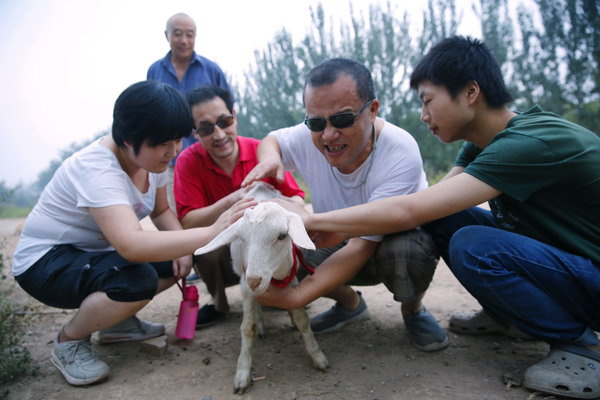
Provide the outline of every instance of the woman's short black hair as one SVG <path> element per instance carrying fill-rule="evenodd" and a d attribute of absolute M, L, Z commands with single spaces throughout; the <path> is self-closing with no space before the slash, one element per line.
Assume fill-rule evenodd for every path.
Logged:
<path fill-rule="evenodd" d="M 514 100 L 506 87 L 499 65 L 488 47 L 481 40 L 460 36 L 453 36 L 443 40 L 434 46 L 419 62 L 413 71 L 410 78 L 410 87 L 417 91 L 419 84 L 428 81 L 435 85 L 445 86 L 451 97 L 455 98 L 462 89 L 471 81 L 477 82 L 489 106 L 496 108 L 504 105 Z"/>
<path fill-rule="evenodd" d="M 181 139 L 191 133 L 194 125 L 190 109 L 184 96 L 170 86 L 161 82 L 150 80 L 134 83 L 123 91 L 117 99 L 115 103 L 113 114 L 112 138 L 119 147 L 124 147 L 126 143 L 132 145 L 134 152 L 138 153 L 141 146 L 144 142 L 149 146 L 156 146 L 171 140 Z"/>

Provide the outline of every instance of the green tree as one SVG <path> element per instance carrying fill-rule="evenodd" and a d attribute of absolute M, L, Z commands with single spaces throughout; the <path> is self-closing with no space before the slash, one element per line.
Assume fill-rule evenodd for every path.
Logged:
<path fill-rule="evenodd" d="M 102 136 L 110 134 L 109 129 L 96 134 L 95 136 L 90 139 L 85 140 L 81 142 L 72 142 L 67 148 L 59 150 L 59 157 L 50 161 L 48 167 L 39 173 L 37 179 L 33 185 L 34 190 L 37 192 L 38 197 L 51 179 L 56 171 L 61 166 L 62 162 L 74 153 L 91 143 Z"/>
<path fill-rule="evenodd" d="M 412 133 L 420 147 L 425 169 L 430 180 L 440 176 L 452 166 L 458 150 L 462 144 L 462 141 L 446 144 L 442 143 L 428 131 L 426 127 L 420 120 L 420 101 L 414 92 L 410 91 L 407 96 L 412 96 L 411 103 L 407 105 L 406 115 L 401 119 L 391 121 Z M 444 38 L 455 35 L 463 15 L 457 11 L 455 0 L 428 0 L 428 8 L 423 13 L 421 31 L 418 36 L 415 50 L 411 58 L 410 72 L 426 52 L 435 44 Z"/>
<path fill-rule="evenodd" d="M 420 52 L 413 61 L 414 64 L 420 59 L 421 55 L 425 53 L 431 46 L 443 39 L 455 34 L 462 18 L 462 14 L 457 11 L 455 0 L 428 0 L 428 9 L 423 13 L 422 26 L 422 31 L 418 39 L 418 48 Z"/>
<path fill-rule="evenodd" d="M 538 39 L 539 32 L 536 30 L 533 17 L 531 10 L 520 4 L 517 10 L 517 18 L 521 39 L 519 43 L 520 48 L 515 48 L 515 52 L 510 64 L 513 69 L 512 79 L 507 82 L 510 90 L 514 96 L 517 108 L 527 108 L 539 101 L 546 88 L 554 87 L 555 84 L 550 82 L 551 77 L 545 73 L 539 64 L 543 56 L 543 50 Z"/>
<path fill-rule="evenodd" d="M 300 90 L 301 75 L 296 54 L 293 48 L 291 35 L 283 29 L 276 36 L 273 42 L 269 43 L 264 51 L 255 51 L 256 66 L 251 68 L 246 74 L 246 82 L 242 93 L 237 92 L 238 104 L 238 117 L 241 135 L 262 138 L 266 133 L 275 128 L 282 127 L 301 120 L 302 116 Z"/>
<path fill-rule="evenodd" d="M 304 80 L 310 68 L 327 59 L 340 56 L 352 58 L 365 64 L 372 71 L 377 95 L 381 103 L 380 115 L 387 120 L 404 128 L 413 134 L 420 145 L 428 172 L 436 174 L 450 166 L 456 153 L 457 144 L 450 146 L 443 145 L 426 130 L 420 119 L 418 99 L 407 85 L 413 65 L 433 42 L 456 31 L 459 22 L 454 1 L 450 0 L 429 0 L 429 10 L 424 13 L 423 34 L 416 40 L 411 39 L 409 15 L 405 12 L 397 18 L 398 11 L 388 2 L 384 8 L 378 5 L 370 5 L 367 17 L 356 14 L 352 8 L 350 21 L 346 24 L 340 23 L 339 32 L 334 32 L 321 4 L 311 10 L 312 22 L 311 30 L 295 45 L 290 34 L 283 29 L 264 50 L 255 52 L 255 64 L 245 76 L 245 85 L 242 93 L 238 93 L 240 132 L 245 135 L 261 138 L 271 130 L 299 123 L 303 119 L 302 95 Z"/>
<path fill-rule="evenodd" d="M 340 21 L 336 31 L 331 17 L 327 17 L 321 3 L 311 10 L 311 27 L 308 33 L 295 44 L 289 32 L 283 29 L 264 48 L 255 51 L 255 59 L 244 76 L 244 83 L 236 94 L 240 134 L 261 139 L 271 130 L 299 123 L 304 117 L 302 94 L 305 77 L 310 69 L 326 59 L 340 56 L 352 58 L 364 63 L 373 73 L 377 95 L 381 102 L 380 116 L 412 133 L 419 144 L 428 176 L 436 176 L 450 167 L 461 143 L 443 144 L 430 134 L 420 119 L 419 99 L 408 86 L 409 76 L 417 61 L 439 40 L 455 34 L 462 19 L 456 0 L 428 0 L 426 9 L 418 22 L 419 30 L 415 36 L 408 13 L 400 12 L 389 0 L 384 7 L 375 4 L 369 7 L 367 16 L 357 14 L 352 7 L 348 22 Z M 535 0 L 535 6 L 518 5 L 515 25 L 510 16 L 507 0 L 474 0 L 474 10 L 480 21 L 482 36 L 500 63 L 508 85 L 515 98 L 515 109 L 524 109 L 536 103 L 600 133 L 600 2 L 596 0 Z M 31 191 L 39 194 L 64 159 L 91 141 L 72 144 L 40 174 Z M 19 190 L 11 198 L 20 197 Z"/>
<path fill-rule="evenodd" d="M 593 0 L 535 0 L 541 23 L 541 29 L 536 28 L 535 20 L 531 15 L 531 10 L 521 6 L 518 13 L 518 17 L 521 40 L 520 47 L 512 61 L 512 66 L 515 72 L 513 81 L 518 85 L 517 95 L 528 104 L 538 103 L 545 108 L 563 115 L 591 129 L 596 132 L 600 132 L 600 116 L 597 111 L 600 98 L 600 3 Z"/>
<path fill-rule="evenodd" d="M 473 8 L 480 21 L 482 38 L 490 49 L 505 74 L 508 74 L 508 70 L 507 65 L 509 61 L 510 54 L 514 40 L 513 27 L 513 22 L 509 12 L 508 4 L 508 0 L 479 0 L 478 7 L 474 5 Z"/>
<path fill-rule="evenodd" d="M 26 185 L 20 184 L 14 187 L 7 185 L 5 181 L 0 181 L 0 218 L 14 218 L 26 216 L 30 211 L 37 198 L 37 194 L 33 192 L 31 185 Z"/>
<path fill-rule="evenodd" d="M 6 183 L 5 181 L 0 181 L 0 204 L 6 203 L 18 188 L 18 186 L 13 188 L 9 187 Z"/>

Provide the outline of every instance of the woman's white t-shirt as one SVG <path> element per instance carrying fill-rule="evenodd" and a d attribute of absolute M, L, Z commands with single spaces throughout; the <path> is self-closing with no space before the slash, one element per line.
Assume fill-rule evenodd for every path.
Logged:
<path fill-rule="evenodd" d="M 130 205 L 139 219 L 144 218 L 154 210 L 157 188 L 167 185 L 167 173 L 148 173 L 149 187 L 146 193 L 141 193 L 121 167 L 113 152 L 101 144 L 100 139 L 67 158 L 56 172 L 44 190 L 37 203 L 25 221 L 20 240 L 13 255 L 12 273 L 16 277 L 24 272 L 54 246 L 61 244 L 70 244 L 84 251 L 100 251 L 113 250 L 87 209 L 119 205 Z"/>

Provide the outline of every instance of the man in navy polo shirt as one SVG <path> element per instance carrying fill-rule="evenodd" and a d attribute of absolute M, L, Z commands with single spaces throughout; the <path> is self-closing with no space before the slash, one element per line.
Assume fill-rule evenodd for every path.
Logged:
<path fill-rule="evenodd" d="M 184 13 L 177 13 L 167 20 L 165 35 L 171 49 L 163 58 L 153 63 L 148 70 L 147 79 L 157 80 L 170 85 L 185 95 L 188 91 L 198 86 L 210 84 L 219 86 L 231 93 L 231 89 L 221 68 L 214 62 L 200 55 L 195 52 L 196 24 L 190 16 Z M 169 180 L 168 195 L 170 204 L 174 209 L 174 204 L 172 188 L 173 168 L 177 158 L 173 158 L 169 170 Z M 182 150 L 197 141 L 191 133 L 183 139 Z"/>

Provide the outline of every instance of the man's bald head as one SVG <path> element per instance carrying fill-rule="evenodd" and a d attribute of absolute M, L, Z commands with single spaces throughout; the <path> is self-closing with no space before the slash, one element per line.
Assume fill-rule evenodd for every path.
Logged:
<path fill-rule="evenodd" d="M 184 13 L 177 13 L 172 16 L 168 19 L 166 24 L 165 33 L 167 33 L 172 29 L 173 25 L 176 21 L 181 21 L 185 20 L 186 22 L 191 23 L 194 27 L 194 31 L 196 30 L 196 26 L 195 22 L 188 14 Z"/>
<path fill-rule="evenodd" d="M 178 13 L 168 18 L 166 26 L 165 35 L 170 45 L 171 51 L 171 57 L 172 61 L 178 60 L 182 62 L 186 62 L 190 60 L 194 51 L 196 32 L 196 25 L 193 19 L 188 15 L 184 13 Z"/>

